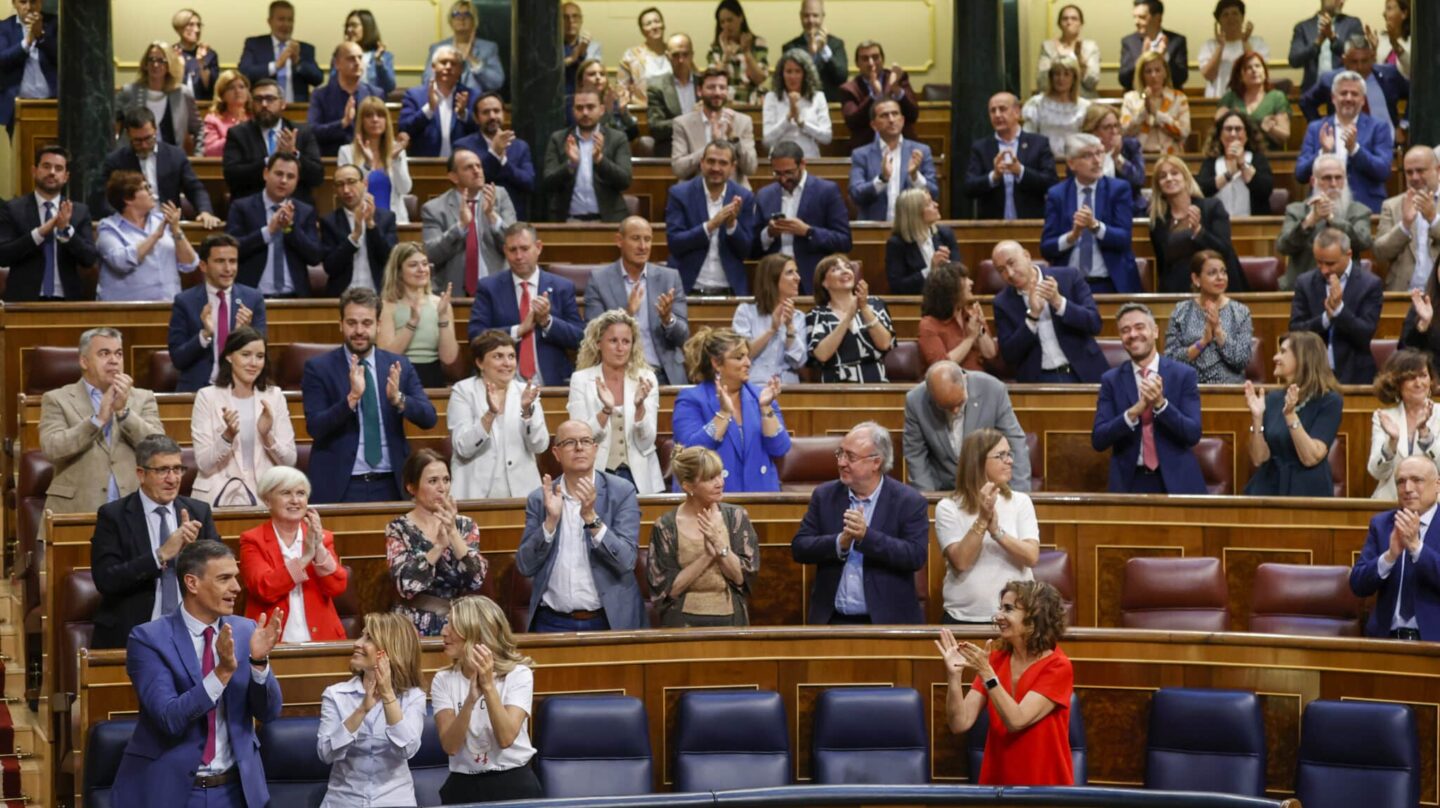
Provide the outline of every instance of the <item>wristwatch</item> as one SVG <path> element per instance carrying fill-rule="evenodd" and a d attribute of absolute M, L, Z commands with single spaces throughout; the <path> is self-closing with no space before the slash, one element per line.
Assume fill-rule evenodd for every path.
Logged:
<path fill-rule="evenodd" d="M 983 681 L 984 685 L 987 690 L 992 690 L 998 687 L 1000 684 L 998 677 L 993 676 Z"/>
<path fill-rule="evenodd" d="M 718 555 L 722 558 L 729 556 L 729 547 L 722 547 Z"/>
<path fill-rule="evenodd" d="M 587 522 L 583 524 L 584 529 L 592 531 L 600 528 L 603 524 L 602 520 L 598 516 L 591 522 Z"/>

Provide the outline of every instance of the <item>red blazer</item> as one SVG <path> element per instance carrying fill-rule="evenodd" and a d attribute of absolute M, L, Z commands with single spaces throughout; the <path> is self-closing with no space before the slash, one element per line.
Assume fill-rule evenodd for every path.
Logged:
<path fill-rule="evenodd" d="M 288 596 L 296 585 L 286 565 L 272 523 L 268 521 L 240 535 L 240 573 L 246 592 L 246 616 L 257 621 L 262 612 L 268 614 L 278 607 L 288 609 Z M 305 609 L 311 636 L 314 641 L 345 640 L 346 635 L 332 600 L 345 591 L 348 584 L 348 574 L 343 564 L 330 576 L 319 576 L 313 563 L 306 570 L 308 577 L 302 584 Z M 333 534 L 327 530 L 323 532 L 323 546 L 334 555 Z"/>

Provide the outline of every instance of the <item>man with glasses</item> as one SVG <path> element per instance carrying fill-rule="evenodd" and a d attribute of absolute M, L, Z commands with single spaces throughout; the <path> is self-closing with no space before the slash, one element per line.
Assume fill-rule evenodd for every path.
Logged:
<path fill-rule="evenodd" d="M 1440 487 L 1435 463 L 1425 455 L 1415 454 L 1401 460 L 1396 471 L 1397 502 L 1395 508 L 1376 515 L 1371 520 L 1363 549 L 1350 574 L 1350 588 L 1360 598 L 1377 597 L 1365 627 L 1365 636 L 1413 641 L 1436 641 L 1440 635 L 1440 588 L 1437 584 L 1436 554 L 1440 551 L 1440 536 L 1435 518 Z"/>
<path fill-rule="evenodd" d="M 135 449 L 146 436 L 164 433 L 153 392 L 133 387 L 133 379 L 124 372 L 122 333 L 113 328 L 103 327 L 86 330 L 79 339 L 80 380 L 44 393 L 39 428 L 41 451 L 54 467 L 53 479 L 47 491 L 45 508 L 58 513 L 93 513 L 102 505 L 134 491 L 137 484 L 130 471 L 135 465 Z"/>
<path fill-rule="evenodd" d="M 184 547 L 198 540 L 221 541 L 208 504 L 179 494 L 185 471 L 180 446 L 162 432 L 146 436 L 135 448 L 135 473 L 139 490 L 99 508 L 91 548 L 91 568 L 96 588 L 101 592 L 101 603 L 96 612 L 91 648 L 123 648 L 132 628 L 174 612 L 180 603 L 181 587 L 174 561 Z"/>
<path fill-rule="evenodd" d="M 359 287 L 382 291 L 384 287 L 384 274 L 390 253 L 398 242 L 396 218 L 394 212 L 377 206 L 373 197 L 367 190 L 367 177 L 359 167 L 352 164 L 338 167 L 333 175 L 338 208 L 320 220 L 321 249 L 324 255 L 323 265 L 327 276 L 325 297 L 338 297 L 347 289 Z"/>
<path fill-rule="evenodd" d="M 215 229 L 223 223 L 214 214 L 209 194 L 195 173 L 183 149 L 158 139 L 154 114 L 148 107 L 138 106 L 125 111 L 122 122 L 128 142 L 117 147 L 105 159 L 94 205 L 102 217 L 114 212 L 105 199 L 103 190 L 112 173 L 118 170 L 135 171 L 143 175 L 155 193 L 157 204 L 169 203 L 180 206 L 182 194 L 194 210 L 197 222 L 207 229 Z"/>
<path fill-rule="evenodd" d="M 270 157 L 277 153 L 295 155 L 300 167 L 295 196 L 308 204 L 313 204 L 313 190 L 323 184 L 325 171 L 317 141 L 308 126 L 297 126 L 281 115 L 287 106 L 274 79 L 258 80 L 252 87 L 251 95 L 253 115 L 250 119 L 231 128 L 227 134 L 222 162 L 224 178 L 233 200 L 258 193 L 264 186 L 264 172 Z"/>
<path fill-rule="evenodd" d="M 794 258 L 799 271 L 802 295 L 812 294 L 815 265 L 827 255 L 850 252 L 852 239 L 847 210 L 838 184 L 826 179 L 808 174 L 803 151 L 798 144 L 787 141 L 776 145 L 770 152 L 770 167 L 776 182 L 768 184 L 755 193 L 755 214 L 752 219 L 759 231 L 756 237 L 754 253 L 758 258 L 778 252 Z"/>
<path fill-rule="evenodd" d="M 1069 177 L 1047 191 L 1040 252 L 1052 265 L 1073 267 L 1084 277 L 1092 292 L 1132 294 L 1141 291 L 1132 245 L 1132 212 L 1133 198 L 1130 186 L 1125 181 L 1103 175 L 1104 146 L 1093 134 L 1075 134 L 1066 139 Z"/>
<path fill-rule="evenodd" d="M 700 76 L 694 70 L 692 41 L 688 35 L 679 32 L 666 39 L 666 53 L 672 72 L 651 78 L 647 87 L 648 121 L 650 132 L 655 141 L 655 157 L 671 157 L 675 119 L 693 110 L 700 94 Z"/>
<path fill-rule="evenodd" d="M 988 114 L 995 135 L 978 138 L 971 146 L 964 187 L 965 194 L 977 202 L 980 219 L 994 220 L 1035 219 L 1043 217 L 1045 193 L 1056 181 L 1055 161 L 1047 137 L 1021 131 L 1021 103 L 1012 93 L 1000 92 L 988 99 Z"/>
<path fill-rule="evenodd" d="M 1375 257 L 1389 265 L 1386 286 L 1387 291 L 1425 290 L 1440 258 L 1440 182 L 1440 159 L 1433 148 L 1427 145 L 1416 145 L 1405 152 L 1402 165 L 1406 186 L 1402 192 L 1387 199 L 1383 204 L 1374 244 Z"/>
<path fill-rule="evenodd" d="M 1159 330 L 1152 313 L 1143 303 L 1129 302 L 1121 306 L 1116 318 L 1119 335 L 1130 360 L 1107 371 L 1102 378 L 1092 433 L 1092 447 L 1097 451 L 1113 450 L 1110 465 L 1108 490 L 1113 493 L 1160 494 L 1204 494 L 1208 492 L 1194 449 L 1202 436 L 1200 398 L 1196 371 L 1189 365 L 1169 358 L 1158 353 Z"/>
<path fill-rule="evenodd" d="M 324 76 L 316 61 L 314 45 L 293 39 L 295 8 L 288 0 L 273 0 L 269 6 L 267 21 L 270 34 L 249 37 L 245 40 L 238 66 L 240 72 L 249 79 L 253 88 L 261 79 L 270 79 L 276 82 L 284 100 L 288 102 L 308 102 L 311 88 L 324 82 Z"/>
<path fill-rule="evenodd" d="M 925 496 L 888 475 L 893 465 L 893 446 L 888 429 L 868 420 L 849 430 L 836 452 L 839 480 L 822 484 L 814 491 L 802 523 L 791 544 L 794 561 L 816 565 L 807 621 L 808 625 L 843 624 L 919 624 L 925 619 L 917 598 L 915 573 L 926 565 L 929 535 L 929 521 Z"/>
<path fill-rule="evenodd" d="M 964 438 L 972 432 L 987 428 L 999 431 L 1007 438 L 1014 461 L 1011 488 L 1026 492 L 1030 490 L 1030 465 L 1027 439 L 1014 411 L 1004 383 L 984 372 L 965 370 L 951 360 L 942 360 L 929 367 L 924 381 L 906 393 L 903 447 L 910 484 L 921 491 L 948 491 L 955 490 L 958 460 Z"/>
<path fill-rule="evenodd" d="M 431 68 L 433 54 L 438 48 L 449 46 L 455 48 L 461 56 L 463 72 L 462 83 L 480 92 L 499 92 L 505 84 L 504 65 L 500 57 L 498 46 L 495 42 L 477 36 L 477 21 L 472 3 L 467 0 L 457 0 L 450 6 L 449 23 L 454 35 L 431 45 L 427 54 L 426 65 L 421 84 L 428 87 L 432 77 Z"/>
<path fill-rule="evenodd" d="M 569 419 L 558 426 L 552 450 L 563 472 L 559 481 L 545 474 L 541 486 L 527 497 L 524 532 L 515 559 L 517 572 L 533 580 L 527 624 L 532 632 L 556 632 L 604 630 L 632 630 L 649 627 L 635 574 L 640 526 L 640 511 L 634 486 L 622 478 L 595 468 L 597 443 L 587 423 Z"/>

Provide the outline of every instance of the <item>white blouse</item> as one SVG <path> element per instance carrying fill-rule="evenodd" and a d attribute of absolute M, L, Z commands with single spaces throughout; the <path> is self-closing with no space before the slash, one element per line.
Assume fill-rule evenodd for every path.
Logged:
<path fill-rule="evenodd" d="M 533 672 L 526 665 L 517 665 L 507 676 L 497 678 L 497 685 L 503 704 L 517 706 L 526 712 L 527 720 L 522 722 L 514 742 L 508 747 L 500 748 L 490 721 L 485 700 L 481 697 L 472 710 L 464 745 L 448 759 L 451 772 L 470 774 L 507 770 L 526 765 L 535 754 L 528 731 L 528 717 L 531 713 L 533 694 Z M 435 713 L 448 709 L 457 715 L 470 690 L 469 680 L 462 672 L 449 668 L 437 672 L 432 680 L 431 693 L 432 708 Z"/>
<path fill-rule="evenodd" d="M 1086 112 L 1091 102 L 1082 96 L 1074 103 L 1059 101 L 1042 94 L 1035 94 L 1022 107 L 1023 127 L 1025 131 L 1049 137 L 1052 152 L 1058 160 L 1064 158 L 1066 137 L 1081 131 Z"/>
<path fill-rule="evenodd" d="M 1217 191 L 1214 197 L 1220 201 L 1231 218 L 1252 215 L 1250 193 L 1243 174 L 1237 174 L 1235 178 Z M 1222 155 L 1215 158 L 1215 175 L 1221 178 L 1227 171 L 1226 158 Z M 1244 164 L 1249 165 L 1253 163 L 1253 154 L 1247 149 L 1242 156 Z"/>
<path fill-rule="evenodd" d="M 810 99 L 800 98 L 797 104 L 799 122 L 789 119 L 789 98 L 780 98 L 773 92 L 768 92 L 763 96 L 762 139 L 768 149 L 783 141 L 790 140 L 800 146 L 806 158 L 820 157 L 820 145 L 829 144 L 833 137 L 832 125 L 827 100 L 818 89 Z"/>
<path fill-rule="evenodd" d="M 1228 92 L 1234 64 L 1245 53 L 1244 40 L 1225 42 L 1222 50 L 1218 69 L 1214 80 L 1205 82 L 1204 98 L 1218 99 Z M 1211 58 L 1219 45 L 1218 41 L 1212 38 L 1206 41 L 1201 47 L 1198 64 L 1203 65 Z M 1249 41 L 1251 50 L 1268 59 L 1269 49 L 1264 39 L 1258 36 L 1252 36 Z"/>
<path fill-rule="evenodd" d="M 946 561 L 946 575 L 942 590 L 945 610 L 952 618 L 967 622 L 983 622 L 991 620 L 999 604 L 1000 594 L 1005 584 L 1013 580 L 1029 581 L 1034 579 L 1032 568 L 1017 564 L 1008 552 L 987 533 L 982 539 L 981 549 L 973 567 L 965 573 L 958 572 Z M 1024 492 L 1012 491 L 1009 498 L 997 497 L 995 508 L 1001 530 L 1021 540 L 1039 542 L 1038 522 L 1032 500 Z M 954 497 L 946 497 L 937 504 L 935 522 L 937 539 L 942 552 L 950 545 L 960 541 L 975 522 L 978 514 L 963 513 Z"/>
<path fill-rule="evenodd" d="M 303 583 L 295 583 L 288 596 L 287 615 L 281 639 L 282 643 L 306 643 L 312 640 L 308 625 L 303 594 Z M 287 546 L 278 527 L 272 523 L 272 528 L 276 535 L 283 559 L 287 562 L 300 559 L 303 555 L 304 545 L 303 527 L 299 528 L 293 541 Z"/>
<path fill-rule="evenodd" d="M 366 715 L 357 731 L 352 734 L 344 723 L 364 701 L 364 690 L 361 678 L 355 677 L 326 688 L 322 696 L 320 727 L 317 738 L 317 757 L 332 768 L 322 808 L 345 808 L 349 806 L 412 806 L 416 804 L 414 785 L 407 761 L 418 752 L 422 737 L 426 704 L 425 692 L 417 686 L 397 695 L 403 719 L 394 725 L 387 724 L 383 704 L 377 703 Z"/>

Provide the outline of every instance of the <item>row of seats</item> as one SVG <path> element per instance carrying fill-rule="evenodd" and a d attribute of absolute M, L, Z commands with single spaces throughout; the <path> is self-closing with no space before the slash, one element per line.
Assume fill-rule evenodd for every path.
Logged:
<path fill-rule="evenodd" d="M 1414 716 L 1404 704 L 1312 701 L 1303 716 L 1295 792 L 1306 808 L 1397 808 L 1417 805 L 1420 783 L 1418 740 Z M 1153 694 L 1147 739 L 1145 787 L 1149 789 L 1264 796 L 1267 752 L 1260 699 L 1250 691 L 1162 688 Z M 537 774 L 547 798 L 585 798 L 649 793 L 656 781 L 648 715 L 642 702 L 630 696 L 551 696 L 540 701 L 534 717 Z M 674 724 L 673 790 L 684 793 L 784 786 L 793 783 L 794 767 L 784 703 L 776 691 L 687 691 L 680 696 Z M 931 781 L 930 746 L 923 700 L 913 688 L 852 688 L 826 689 L 815 702 L 812 730 L 812 781 L 816 784 L 923 784 Z M 330 769 L 315 755 L 318 717 L 289 717 L 262 726 L 261 751 L 273 804 L 310 808 L 322 802 Z M 109 807 L 109 791 L 134 720 L 110 720 L 92 726 L 87 744 L 84 789 L 87 806 Z M 427 716 L 421 749 L 410 763 L 419 806 L 436 805 L 448 765 L 431 717 Z M 1085 785 L 1088 755 L 1080 699 L 1071 695 L 1069 737 L 1077 785 Z M 983 764 L 987 721 L 982 720 L 967 734 L 966 751 L 972 781 Z"/>

